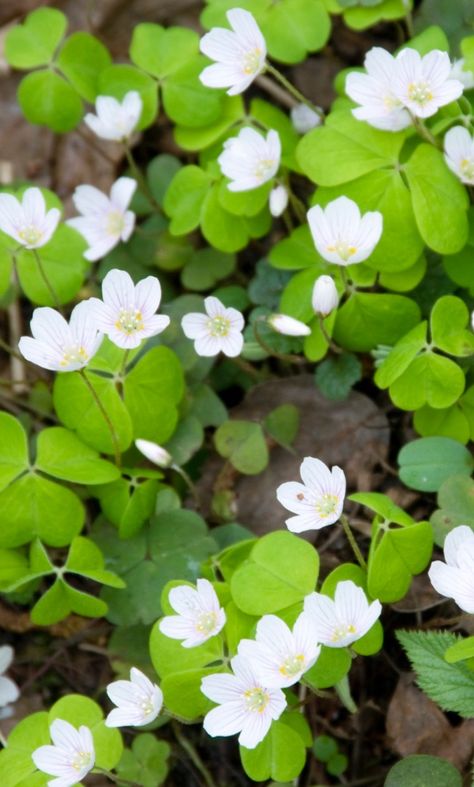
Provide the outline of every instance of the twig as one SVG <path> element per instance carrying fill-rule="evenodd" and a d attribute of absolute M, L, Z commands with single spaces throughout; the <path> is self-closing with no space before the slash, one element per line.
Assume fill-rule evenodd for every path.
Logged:
<path fill-rule="evenodd" d="M 297 100 L 297 102 L 305 104 L 323 120 L 325 116 L 324 111 L 319 107 L 315 105 L 300 92 L 280 71 L 270 64 L 266 62 L 266 71 L 282 84 L 286 91 Z"/>
<path fill-rule="evenodd" d="M 173 721 L 172 724 L 172 729 L 178 743 L 187 754 L 197 769 L 203 777 L 207 787 L 217 787 L 217 786 L 211 774 L 202 761 L 197 751 L 191 743 L 181 732 L 179 725 Z"/>
<path fill-rule="evenodd" d="M 349 522 L 347 518 L 343 513 L 339 518 L 347 538 L 353 551 L 355 556 L 361 567 L 365 571 L 367 571 L 367 564 L 358 546 L 355 538 L 350 526 Z"/>

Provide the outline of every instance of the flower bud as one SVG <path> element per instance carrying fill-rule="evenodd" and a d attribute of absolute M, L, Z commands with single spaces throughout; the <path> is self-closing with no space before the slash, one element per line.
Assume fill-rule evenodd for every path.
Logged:
<path fill-rule="evenodd" d="M 268 317 L 268 322 L 276 332 L 289 336 L 305 336 L 310 334 L 311 332 L 310 328 L 302 322 L 292 317 L 282 314 L 274 314 Z"/>
<path fill-rule="evenodd" d="M 320 125 L 322 121 L 320 116 L 313 110 L 305 104 L 298 104 L 292 108 L 290 113 L 293 126 L 298 133 L 304 134 L 316 127 Z"/>
<path fill-rule="evenodd" d="M 283 213 L 287 206 L 288 202 L 288 193 L 285 187 L 281 185 L 274 188 L 270 193 L 269 198 L 269 208 L 271 213 L 274 217 L 278 217 Z"/>
<path fill-rule="evenodd" d="M 173 462 L 172 457 L 166 449 L 155 443 L 144 439 L 135 439 L 135 445 L 140 452 L 150 461 L 156 465 L 163 468 L 169 467 Z"/>
<path fill-rule="evenodd" d="M 322 275 L 315 282 L 312 295 L 312 305 L 314 312 L 324 318 L 328 316 L 333 310 L 337 308 L 339 301 L 339 296 L 334 281 L 330 276 Z"/>

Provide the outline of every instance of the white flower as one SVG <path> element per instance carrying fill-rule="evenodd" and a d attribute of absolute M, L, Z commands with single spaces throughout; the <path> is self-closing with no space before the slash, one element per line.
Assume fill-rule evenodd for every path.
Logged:
<path fill-rule="evenodd" d="M 242 747 L 253 749 L 263 740 L 270 728 L 272 721 L 279 718 L 287 705 L 284 693 L 278 688 L 271 688 L 263 686 L 254 669 L 253 663 L 238 654 L 230 662 L 234 674 L 216 674 L 204 677 L 201 683 L 201 690 L 204 695 L 220 705 L 207 713 L 203 722 L 204 729 L 211 736 L 229 736 L 240 733 L 238 740 Z"/>
<path fill-rule="evenodd" d="M 90 303 L 93 310 L 95 320 L 99 330 L 106 334 L 113 343 L 124 349 L 130 349 L 138 347 L 143 339 L 159 334 L 168 326 L 170 321 L 169 317 L 155 314 L 159 306 L 161 298 L 161 288 L 159 280 L 152 276 L 147 277 L 135 285 L 129 274 L 124 270 L 113 269 L 107 273 L 102 284 L 102 294 L 103 300 L 96 298 L 91 298 Z"/>
<path fill-rule="evenodd" d="M 422 57 L 415 49 L 405 48 L 398 55 L 396 59 L 396 66 L 392 82 L 394 95 L 416 117 L 426 118 L 435 114 L 439 108 L 454 101 L 462 95 L 464 85 L 458 80 L 451 78 L 451 62 L 447 53 L 435 49 Z"/>
<path fill-rule="evenodd" d="M 269 316 L 267 320 L 274 330 L 282 334 L 290 336 L 303 336 L 311 334 L 311 329 L 301 321 L 287 315 L 281 314 L 274 314 Z"/>
<path fill-rule="evenodd" d="M 471 528 L 464 524 L 455 528 L 446 536 L 444 544 L 444 554 L 446 562 L 436 561 L 432 563 L 428 573 L 431 583 L 437 592 L 446 597 L 452 598 L 463 611 L 470 614 L 474 614 L 474 533 Z"/>
<path fill-rule="evenodd" d="M 290 112 L 291 120 L 296 131 L 301 134 L 305 134 L 322 123 L 322 119 L 320 115 L 305 104 L 301 103 L 293 107 Z"/>
<path fill-rule="evenodd" d="M 161 446 L 151 441 L 139 438 L 135 440 L 135 445 L 140 452 L 150 461 L 160 467 L 165 468 L 169 467 L 173 463 L 173 459 L 169 452 Z"/>
<path fill-rule="evenodd" d="M 306 597 L 304 603 L 304 611 L 310 618 L 314 626 L 317 641 L 326 646 L 335 648 L 346 647 L 362 637 L 369 631 L 381 614 L 382 608 L 380 602 L 376 600 L 369 604 L 364 591 L 351 580 L 339 582 L 336 587 L 334 600 L 325 595 L 313 592 Z"/>
<path fill-rule="evenodd" d="M 203 36 L 200 42 L 200 49 L 202 53 L 211 59 L 217 61 L 212 65 L 207 67 L 200 73 L 200 80 L 205 86 L 217 88 L 229 87 L 228 95 L 235 95 L 243 92 L 265 68 L 266 46 L 265 40 L 253 16 L 249 11 L 234 7 L 225 14 L 233 31 L 223 28 L 214 28 L 208 33 Z"/>
<path fill-rule="evenodd" d="M 95 103 L 96 115 L 88 112 L 83 119 L 86 124 L 99 138 L 114 141 L 127 141 L 135 129 L 140 118 L 143 104 L 138 91 L 128 91 L 121 102 L 111 96 L 98 96 Z"/>
<path fill-rule="evenodd" d="M 278 501 L 286 508 L 297 515 L 286 520 L 286 525 L 290 531 L 298 533 L 313 529 L 317 530 L 334 523 L 338 520 L 342 512 L 346 488 L 346 482 L 344 472 L 336 465 L 330 470 L 321 460 L 307 456 L 300 466 L 300 473 L 303 483 L 295 482 L 285 482 L 278 487 L 276 493 Z"/>
<path fill-rule="evenodd" d="M 137 726 L 147 725 L 156 719 L 161 709 L 163 702 L 163 695 L 161 689 L 155 684 L 150 681 L 146 675 L 136 668 L 132 667 L 130 674 L 130 680 L 120 680 L 113 682 L 107 686 L 107 693 L 112 702 L 119 707 L 113 709 L 108 715 L 105 722 L 107 727 Z"/>
<path fill-rule="evenodd" d="M 112 186 L 109 197 L 95 187 L 88 185 L 81 185 L 76 188 L 72 198 L 76 209 L 83 215 L 65 222 L 83 235 L 90 247 L 83 256 L 90 261 L 96 261 L 104 256 L 121 241 L 127 241 L 132 234 L 135 224 L 135 214 L 127 209 L 137 186 L 136 180 L 126 177 L 121 177 Z"/>
<path fill-rule="evenodd" d="M 263 685 L 272 688 L 283 688 L 288 687 L 299 681 L 302 675 L 314 665 L 320 653 L 320 646 L 317 644 L 314 627 L 307 614 L 303 613 L 297 618 L 292 631 L 280 618 L 274 615 L 264 615 L 257 624 L 255 640 L 244 639 L 239 642 L 238 654 L 243 656 L 252 664 L 252 668 L 259 677 Z"/>
<path fill-rule="evenodd" d="M 198 313 L 190 313 L 184 316 L 181 323 L 184 334 L 189 338 L 195 340 L 194 345 L 197 354 L 203 356 L 215 356 L 221 351 L 229 357 L 239 356 L 243 346 L 243 337 L 242 332 L 244 325 L 243 315 L 237 310 L 231 307 L 225 308 L 218 298 L 210 296 L 204 299 L 206 314 Z"/>
<path fill-rule="evenodd" d="M 370 256 L 381 237 L 383 225 L 383 218 L 381 213 L 377 211 L 365 213 L 362 217 L 356 202 L 342 195 L 328 204 L 324 209 L 318 205 L 313 207 L 308 211 L 307 216 L 312 236 L 317 250 L 322 257 L 329 262 L 343 266 L 364 261 Z"/>
<path fill-rule="evenodd" d="M 465 91 L 474 88 L 474 75 L 473 71 L 469 69 L 465 69 L 465 62 L 464 58 L 459 58 L 453 62 L 451 70 L 450 77 L 461 82 Z"/>
<path fill-rule="evenodd" d="M 468 184 L 474 184 L 474 139 L 466 128 L 460 126 L 456 126 L 448 131 L 444 139 L 444 155 L 447 165 L 462 182 Z"/>
<path fill-rule="evenodd" d="M 22 246 L 28 249 L 40 248 L 50 240 L 57 227 L 60 217 L 60 211 L 55 207 L 47 211 L 44 198 L 39 188 L 33 187 L 25 190 L 21 202 L 11 194 L 0 194 L 0 230 L 11 237 Z"/>
<path fill-rule="evenodd" d="M 71 314 L 69 324 L 60 313 L 49 307 L 41 307 L 34 310 L 30 326 L 34 338 L 25 336 L 20 339 L 18 347 L 22 355 L 29 361 L 46 369 L 61 372 L 75 371 L 85 367 L 98 350 L 103 338 L 102 334 L 98 330 L 90 303 L 85 301 L 75 306 Z"/>
<path fill-rule="evenodd" d="M 181 640 L 183 647 L 190 648 L 198 646 L 219 633 L 225 624 L 226 618 L 225 612 L 220 606 L 218 598 L 212 585 L 207 579 L 197 579 L 197 589 L 184 585 L 172 588 L 169 593 L 169 603 L 178 614 L 164 617 L 159 623 L 159 627 L 162 633 L 171 638 Z"/>
<path fill-rule="evenodd" d="M 347 95 L 360 106 L 352 110 L 352 114 L 358 119 L 367 121 L 373 127 L 384 130 L 397 131 L 408 127 L 412 122 L 409 114 L 395 95 L 393 91 L 393 82 L 397 60 L 385 50 L 379 47 L 373 47 L 367 54 L 364 61 L 364 67 L 368 73 L 364 74 L 355 72 L 348 75 L 346 79 L 345 88 Z"/>
<path fill-rule="evenodd" d="M 14 656 L 14 652 L 13 648 L 7 645 L 0 646 L 0 708 L 3 708 L 11 703 L 15 702 L 18 698 L 20 694 L 18 687 L 10 678 L 6 677 L 4 673 L 7 671 L 11 664 Z"/>
<path fill-rule="evenodd" d="M 269 205 L 270 213 L 275 217 L 279 217 L 285 210 L 288 204 L 289 195 L 287 189 L 283 185 L 279 185 L 270 191 L 269 200 Z"/>
<path fill-rule="evenodd" d="M 59 777 L 48 782 L 49 787 L 70 787 L 81 782 L 84 777 L 91 771 L 95 763 L 95 754 L 92 734 L 89 728 L 81 725 L 78 730 L 68 722 L 57 718 L 51 725 L 50 734 L 54 745 L 44 745 L 35 750 L 32 754 L 33 762 L 39 771 Z"/>
<path fill-rule="evenodd" d="M 322 275 L 315 282 L 312 293 L 312 307 L 315 313 L 324 318 L 328 316 L 332 311 L 338 307 L 339 297 L 334 281 L 330 276 Z"/>
<path fill-rule="evenodd" d="M 269 131 L 266 138 L 252 128 L 246 127 L 241 130 L 237 137 L 230 138 L 224 144 L 224 149 L 218 159 L 222 173 L 232 181 L 228 185 L 229 191 L 244 191 L 256 188 L 273 178 L 277 172 L 279 167 L 281 154 L 281 145 L 278 133 L 273 130 Z"/>

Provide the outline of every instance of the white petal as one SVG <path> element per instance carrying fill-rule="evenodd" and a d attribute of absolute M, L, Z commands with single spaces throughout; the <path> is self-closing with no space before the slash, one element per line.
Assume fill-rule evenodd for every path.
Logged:
<path fill-rule="evenodd" d="M 13 660 L 14 656 L 14 649 L 8 645 L 0 646 L 0 675 L 4 674 L 11 664 Z"/>
<path fill-rule="evenodd" d="M 202 693 L 211 700 L 219 704 L 241 701 L 242 690 L 234 675 L 222 673 L 206 676 L 202 679 L 201 686 Z"/>
<path fill-rule="evenodd" d="M 121 210 L 125 212 L 128 208 L 134 193 L 137 187 L 137 183 L 134 179 L 126 177 L 121 177 L 112 186 L 110 195 L 112 203 Z"/>
<path fill-rule="evenodd" d="M 19 688 L 14 681 L 7 677 L 0 674 L 0 707 L 5 706 L 14 702 L 19 698 L 20 694 Z"/>
<path fill-rule="evenodd" d="M 246 716 L 239 739 L 239 744 L 245 748 L 253 749 L 263 740 L 270 728 L 272 721 L 271 715 L 265 712 L 261 713 L 254 712 Z"/>
<path fill-rule="evenodd" d="M 102 283 L 102 293 L 104 302 L 118 313 L 122 310 L 134 310 L 135 304 L 135 287 L 132 278 L 126 271 L 117 269 L 112 269 L 105 277 Z"/>
<path fill-rule="evenodd" d="M 190 313 L 183 316 L 181 323 L 182 330 L 187 338 L 196 339 L 208 335 L 208 316 L 201 313 Z"/>
<path fill-rule="evenodd" d="M 86 216 L 90 214 L 104 213 L 109 210 L 110 203 L 108 198 L 105 194 L 95 187 L 90 185 L 80 185 L 75 190 L 73 196 L 73 201 L 76 208 L 80 213 Z"/>
<path fill-rule="evenodd" d="M 142 314 L 145 319 L 155 314 L 159 307 L 161 299 L 161 286 L 157 277 L 149 276 L 137 283 L 135 290 L 135 301 L 136 307 Z"/>
<path fill-rule="evenodd" d="M 445 559 L 448 565 L 455 566 L 459 566 L 458 557 L 458 553 L 462 548 L 464 543 L 474 541 L 474 531 L 469 527 L 465 525 L 461 525 L 456 527 L 446 535 L 444 543 L 444 553 Z"/>
<path fill-rule="evenodd" d="M 203 721 L 203 728 L 211 737 L 224 736 L 230 736 L 240 732 L 245 721 L 246 715 L 241 700 L 233 702 L 228 702 L 213 709 L 206 714 Z"/>

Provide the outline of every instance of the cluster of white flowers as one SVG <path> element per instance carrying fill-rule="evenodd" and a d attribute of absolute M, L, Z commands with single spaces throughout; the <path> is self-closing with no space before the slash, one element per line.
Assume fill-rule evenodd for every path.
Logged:
<path fill-rule="evenodd" d="M 395 57 L 382 48 L 374 47 L 367 53 L 364 63 L 367 74 L 351 73 L 346 78 L 346 94 L 359 105 L 352 113 L 357 119 L 367 121 L 370 125 L 383 130 L 396 131 L 406 128 L 413 122 L 412 118 L 427 118 L 435 114 L 439 108 L 452 102 L 461 96 L 464 86 L 457 71 L 455 77 L 448 53 L 434 50 L 422 57 L 415 49 L 407 47 L 401 50 Z"/>

